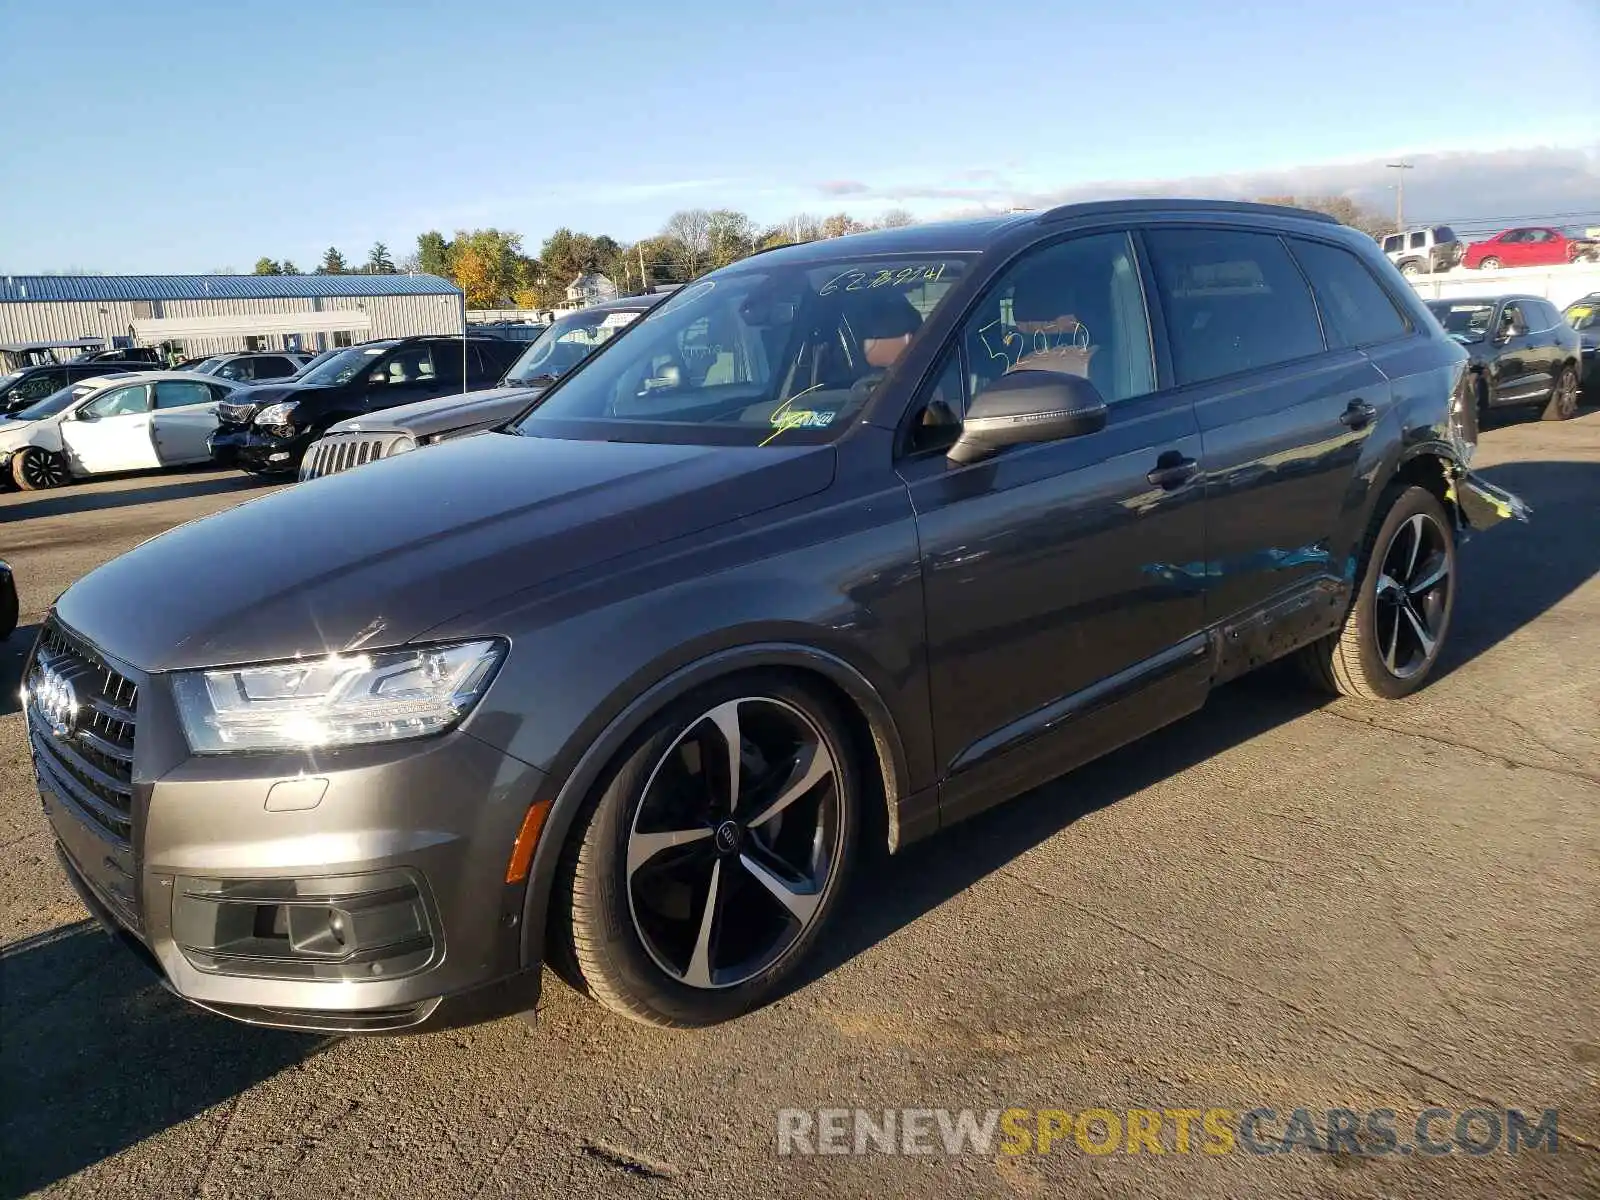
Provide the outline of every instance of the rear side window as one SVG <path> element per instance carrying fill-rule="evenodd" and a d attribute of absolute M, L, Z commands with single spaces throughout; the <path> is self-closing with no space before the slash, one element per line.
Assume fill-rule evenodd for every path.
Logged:
<path fill-rule="evenodd" d="M 1318 354 L 1325 348 L 1310 288 L 1277 235 L 1226 230 L 1186 229 L 1152 229 L 1145 233 L 1166 318 L 1175 374 L 1181 386 Z"/>
<path fill-rule="evenodd" d="M 1433 228 L 1433 234 L 1435 242 L 1441 244 L 1457 241 L 1456 233 L 1449 226 L 1438 226 Z"/>
<path fill-rule="evenodd" d="M 293 361 L 284 357 L 271 356 L 257 359 L 254 363 L 254 378 L 261 379 L 285 377 L 294 374 L 298 367 Z"/>
<path fill-rule="evenodd" d="M 1409 245 L 1411 249 L 1424 249 L 1427 245 L 1427 231 L 1419 231 L 1411 234 Z"/>
<path fill-rule="evenodd" d="M 1322 312 L 1329 344 L 1335 346 L 1360 346 L 1400 337 L 1409 330 L 1408 323 L 1387 292 L 1357 256 L 1341 248 L 1320 243 L 1290 239 L 1294 253 L 1310 279 Z"/>

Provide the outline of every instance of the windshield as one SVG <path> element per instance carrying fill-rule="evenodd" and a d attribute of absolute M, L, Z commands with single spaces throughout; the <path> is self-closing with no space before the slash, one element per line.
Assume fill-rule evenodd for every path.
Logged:
<path fill-rule="evenodd" d="M 514 428 L 523 434 L 764 445 L 778 438 L 813 442 L 829 440 L 847 426 L 960 277 L 967 255 L 784 264 L 760 260 L 687 285 L 637 323 L 627 336 L 546 394 Z M 561 422 L 590 422 L 584 429 L 560 428 Z"/>
<path fill-rule="evenodd" d="M 1600 327 L 1600 298 L 1587 298 L 1570 306 L 1563 314 L 1568 323 L 1576 330 L 1585 331 Z M 0 381 L 2 387 L 4 381 Z"/>
<path fill-rule="evenodd" d="M 535 339 L 519 357 L 506 375 L 506 383 L 521 386 L 551 383 L 571 370 L 594 350 L 641 316 L 639 311 L 599 310 L 581 310 L 560 318 Z"/>
<path fill-rule="evenodd" d="M 1427 305 L 1447 332 L 1464 341 L 1480 341 L 1487 333 L 1493 310 L 1493 304 L 1468 302 L 1459 303 L 1433 302 Z"/>
<path fill-rule="evenodd" d="M 347 383 L 391 349 L 394 343 L 372 343 L 342 351 L 295 378 L 297 383 L 334 385 Z"/>
<path fill-rule="evenodd" d="M 20 411 L 14 415 L 13 419 L 20 421 L 38 420 L 57 415 L 76 400 L 100 389 L 98 378 L 94 384 L 79 383 L 71 385 L 47 396 L 31 406 Z M 118 377 L 113 375 L 99 378 L 104 379 Z"/>

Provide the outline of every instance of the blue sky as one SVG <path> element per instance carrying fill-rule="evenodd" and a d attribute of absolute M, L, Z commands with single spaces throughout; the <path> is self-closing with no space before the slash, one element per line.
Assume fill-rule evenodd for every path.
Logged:
<path fill-rule="evenodd" d="M 331 242 L 358 259 L 376 239 L 403 255 L 421 230 L 494 225 L 522 232 L 531 252 L 558 225 L 630 239 L 653 232 L 675 207 L 736 207 L 763 221 L 846 209 L 865 216 L 895 205 L 925 216 L 1178 180 L 1191 194 L 1315 180 L 1384 202 L 1383 160 L 1403 154 L 1454 167 L 1455 189 L 1429 202 L 1424 169 L 1411 172 L 1407 188 L 1436 207 L 1478 205 L 1473 180 L 1510 162 L 1520 175 L 1501 205 L 1600 207 L 1600 5 L 1593 1 L 1345 0 L 1335 5 L 1158 0 L 1010 5 L 942 0 L 611 0 L 604 4 L 326 3 L 57 3 L 5 0 L 0 17 L 0 111 L 8 115 L 0 158 L 0 270 L 196 271 L 288 256 L 306 270 Z M 1561 190 L 1538 193 L 1551 168 L 1530 151 L 1564 147 Z"/>

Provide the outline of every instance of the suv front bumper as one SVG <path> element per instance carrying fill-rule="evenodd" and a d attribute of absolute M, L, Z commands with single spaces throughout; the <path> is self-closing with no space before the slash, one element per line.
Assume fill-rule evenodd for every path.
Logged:
<path fill-rule="evenodd" d="M 224 466 L 237 466 L 256 473 L 297 473 L 305 453 L 316 437 L 311 429 L 300 430 L 291 436 L 284 437 L 253 426 L 221 426 L 208 438 L 208 448 L 214 462 Z"/>
<path fill-rule="evenodd" d="M 69 879 L 100 921 L 156 970 L 171 992 L 204 1008 L 253 1024 L 325 1032 L 386 1032 L 406 1029 L 474 1004 L 489 986 L 503 1012 L 529 1008 L 537 994 L 538 963 L 523 963 L 521 919 L 526 885 L 505 882 L 512 847 L 544 775 L 461 730 L 425 740 L 302 755 L 192 756 L 185 745 L 160 676 L 139 680 L 131 836 L 123 843 L 90 817 L 76 782 L 58 769 L 62 745 L 30 702 L 26 716 L 43 806 Z"/>

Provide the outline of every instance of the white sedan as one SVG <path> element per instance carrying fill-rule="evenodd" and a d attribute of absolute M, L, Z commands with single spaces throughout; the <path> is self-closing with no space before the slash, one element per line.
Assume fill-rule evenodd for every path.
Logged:
<path fill-rule="evenodd" d="M 232 382 L 189 372 L 154 371 L 94 377 L 69 386 L 0 422 L 0 477 L 25 490 L 55 487 L 92 475 L 148 469 L 211 461 L 207 440 L 216 427 L 216 405 L 237 388 Z"/>

